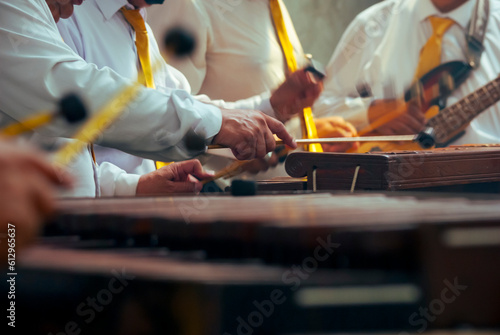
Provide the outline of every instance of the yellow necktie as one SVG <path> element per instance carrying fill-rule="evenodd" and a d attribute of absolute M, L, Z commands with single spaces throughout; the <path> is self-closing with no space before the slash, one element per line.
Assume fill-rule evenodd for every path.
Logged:
<path fill-rule="evenodd" d="M 415 79 L 419 79 L 431 70 L 436 67 L 441 63 L 442 39 L 445 33 L 455 22 L 451 19 L 433 16 L 429 18 L 429 19 L 433 29 L 433 33 L 429 39 L 421 50 L 419 62 L 415 76 Z"/>
<path fill-rule="evenodd" d="M 154 80 L 151 62 L 149 46 L 149 39 L 145 23 L 139 9 L 132 10 L 122 7 L 121 10 L 125 18 L 136 32 L 136 40 L 135 42 L 139 59 L 144 76 L 145 86 L 149 88 L 155 88 Z M 155 167 L 158 169 L 171 163 L 155 161 Z"/>
<path fill-rule="evenodd" d="M 143 74 L 144 74 L 145 86 L 149 88 L 155 88 L 154 79 L 153 75 L 151 62 L 150 57 L 149 44 L 149 40 L 147 31 L 145 23 L 139 9 L 132 10 L 122 7 L 121 10 L 125 18 L 136 32 L 136 40 L 135 42 L 139 59 Z"/>
<path fill-rule="evenodd" d="M 283 16 L 280 1 L 278 0 L 270 0 L 270 8 L 278 38 L 280 42 L 288 68 L 288 72 L 292 73 L 296 71 L 298 67 L 293 51 L 293 46 L 289 38 Z M 317 138 L 317 133 L 316 126 L 314 122 L 311 108 L 305 108 L 300 116 L 302 133 L 304 138 Z M 311 144 L 306 146 L 306 150 L 313 152 L 323 152 L 321 144 Z"/>

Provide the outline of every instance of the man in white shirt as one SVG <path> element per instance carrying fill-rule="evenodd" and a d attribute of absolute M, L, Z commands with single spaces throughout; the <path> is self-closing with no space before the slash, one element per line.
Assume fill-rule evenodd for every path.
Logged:
<path fill-rule="evenodd" d="M 169 64 L 180 70 L 187 78 L 194 92 L 207 95 L 213 98 L 229 100 L 242 99 L 264 92 L 272 92 L 287 76 L 287 66 L 281 45 L 274 24 L 269 0 L 220 1 L 216 0 L 170 0 L 159 6 L 153 6 L 148 9 L 148 21 L 159 41 L 170 28 L 180 26 L 193 33 L 197 42 L 196 49 L 189 57 L 169 60 Z M 290 17 L 283 2 L 279 0 L 285 25 L 299 68 L 305 66 L 307 61 Z M 222 169 L 231 160 L 220 157 L 222 151 L 218 150 L 211 155 L 205 155 L 202 160 L 209 169 Z M 334 128 L 339 131 L 331 136 L 352 136 L 353 128 L 338 118 Z M 256 176 L 245 176 L 259 179 L 267 179 L 286 174 L 282 166 L 265 173 L 261 173 Z M 285 124 L 288 130 L 296 137 L 301 136 L 298 118 L 294 118 Z M 258 165 L 266 168 L 264 162 Z"/>
<path fill-rule="evenodd" d="M 71 18 L 59 22 L 58 27 L 65 42 L 78 54 L 88 62 L 95 64 L 99 67 L 109 67 L 121 75 L 128 78 L 138 78 L 139 59 L 134 40 L 135 31 L 126 20 L 120 9 L 125 6 L 130 9 L 141 8 L 146 4 L 141 0 L 110 0 L 106 1 L 88 0 L 77 8 Z M 149 52 L 152 64 L 156 64 L 157 69 L 153 76 L 156 89 L 160 91 L 167 91 L 171 89 L 182 89 L 189 92 L 191 88 L 185 77 L 178 71 L 165 63 L 152 33 L 147 24 L 149 42 Z M 152 161 L 129 155 L 115 149 L 96 147 L 96 156 L 98 163 L 111 162 L 128 172 L 141 174 L 153 171 L 155 167 Z M 222 101 L 211 101 L 205 96 L 195 97 L 199 100 L 225 107 L 254 109 L 258 109 L 269 115 L 276 116 L 271 105 L 274 97 L 280 97 L 276 93 L 269 99 L 266 94 L 239 101 L 235 103 L 226 103 Z M 141 14 L 145 15 L 145 9 Z"/>
<path fill-rule="evenodd" d="M 171 28 L 179 26 L 184 27 L 194 35 L 197 47 L 189 57 L 169 60 L 169 64 L 180 70 L 187 78 L 194 93 L 207 95 L 213 99 L 222 99 L 228 101 L 243 99 L 276 89 L 286 78 L 286 64 L 280 42 L 277 37 L 269 6 L 269 0 L 220 1 L 214 0 L 168 0 L 162 5 L 154 5 L 148 8 L 147 20 L 159 42 L 162 41 L 165 33 Z M 303 50 L 286 8 L 282 3 L 283 17 L 299 68 L 306 64 Z"/>
<path fill-rule="evenodd" d="M 323 94 L 314 105 L 315 116 L 340 115 L 353 123 L 358 129 L 362 129 L 376 118 L 377 107 L 401 97 L 414 79 L 421 50 L 433 33 L 433 29 L 429 18 L 433 16 L 449 18 L 455 22 L 444 34 L 442 44 L 441 63 L 457 60 L 465 61 L 467 47 L 465 35 L 476 0 L 387 0 L 375 5 L 358 15 L 345 32 L 328 65 L 327 72 L 336 74 L 328 77 Z M 483 44 L 484 48 L 479 67 L 471 72 L 467 80 L 456 89 L 447 100 L 448 106 L 496 78 L 500 72 L 500 62 L 498 58 L 500 51 L 500 2 L 490 0 L 489 20 Z M 500 143 L 500 106 L 496 104 L 480 114 L 468 125 L 463 136 L 451 144 L 478 143 Z M 399 118 L 380 127 L 378 131 L 383 134 L 412 133 L 418 132 L 424 125 L 423 111 L 411 110 Z M 360 87 L 366 88 L 371 93 L 366 96 L 360 95 Z"/>
<path fill-rule="evenodd" d="M 58 100 L 66 91 L 80 94 L 88 104 L 92 115 L 131 82 L 108 68 L 100 69 L 82 60 L 62 41 L 49 8 L 43 0 L 33 0 L 9 1 L 0 1 L 0 94 L 1 126 L 20 121 L 39 110 L 54 110 Z M 200 134 L 205 134 L 207 140 L 231 147 L 239 159 L 263 156 L 276 146 L 271 133 L 275 133 L 292 146 L 296 145 L 281 123 L 259 112 L 253 111 L 225 110 L 196 100 L 186 91 L 174 89 L 164 92 L 143 88 L 125 113 L 111 128 L 104 131 L 98 143 L 145 157 L 164 161 L 181 160 L 200 154 L 185 147 L 184 135 L 191 129 Z M 70 168 L 79 177 L 73 195 L 84 196 L 100 195 L 101 190 L 97 171 L 89 152 L 83 152 L 74 162 Z M 47 145 L 58 146 L 74 133 L 75 127 L 57 121 L 38 130 L 35 135 Z M 133 195 L 138 179 L 124 183 L 124 188 L 117 184 L 111 188 L 113 195 Z M 123 174 L 117 173 L 115 178 L 120 179 Z M 66 2 L 54 1 L 59 5 Z"/>

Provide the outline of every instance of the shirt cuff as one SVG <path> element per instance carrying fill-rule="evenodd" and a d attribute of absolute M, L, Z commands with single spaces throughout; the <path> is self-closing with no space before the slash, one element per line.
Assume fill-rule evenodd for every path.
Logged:
<path fill-rule="evenodd" d="M 193 105 L 194 109 L 199 111 L 202 122 L 200 122 L 195 126 L 194 131 L 198 134 L 205 134 L 206 139 L 212 138 L 219 133 L 222 125 L 222 112 L 220 108 L 212 104 L 199 101 L 193 99 Z"/>
<path fill-rule="evenodd" d="M 127 173 L 120 175 L 119 179 L 116 181 L 115 192 L 115 196 L 135 196 L 138 183 L 141 176 L 142 175 L 132 174 L 125 174 Z"/>
<path fill-rule="evenodd" d="M 125 196 L 135 196 L 138 182 L 141 175 L 131 174 L 108 162 L 104 162 L 98 166 L 98 175 L 100 192 L 102 197 Z"/>

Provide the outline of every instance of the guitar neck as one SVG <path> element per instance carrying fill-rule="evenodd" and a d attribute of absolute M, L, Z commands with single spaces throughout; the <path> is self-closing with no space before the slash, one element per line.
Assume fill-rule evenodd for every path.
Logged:
<path fill-rule="evenodd" d="M 500 100 L 500 76 L 494 80 L 458 101 L 458 102 L 440 111 L 439 114 L 429 120 L 427 125 L 434 128 L 436 135 L 436 142 L 440 144 L 444 144 L 461 131 L 479 114 Z"/>

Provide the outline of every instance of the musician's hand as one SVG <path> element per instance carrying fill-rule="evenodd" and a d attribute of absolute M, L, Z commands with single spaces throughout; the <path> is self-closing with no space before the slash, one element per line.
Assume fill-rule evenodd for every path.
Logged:
<path fill-rule="evenodd" d="M 65 174 L 59 173 L 48 163 L 41 153 L 30 147 L 22 146 L 2 140 L 0 144 L 0 245 L 2 260 L 6 260 L 7 245 L 8 224 L 15 225 L 15 237 L 16 251 L 21 250 L 35 239 L 44 220 L 53 213 L 55 192 L 57 187 L 67 187 L 71 186 L 71 181 Z"/>
<path fill-rule="evenodd" d="M 374 100 L 370 106 L 368 112 L 368 116 L 370 124 L 387 118 L 387 122 L 383 122 L 381 126 L 373 130 L 382 135 L 402 135 L 417 134 L 424 128 L 426 120 L 424 115 L 425 111 L 422 111 L 418 103 L 406 103 L 403 101 L 392 99 L 387 99 L 383 100 Z"/>
<path fill-rule="evenodd" d="M 277 120 L 284 122 L 303 110 L 304 108 L 312 106 L 314 102 L 319 96 L 323 89 L 323 85 L 322 81 L 317 80 L 311 72 L 303 70 L 298 70 L 288 77 L 286 81 L 279 86 L 273 93 L 270 99 L 270 102 L 275 112 Z"/>
<path fill-rule="evenodd" d="M 150 173 L 141 176 L 138 183 L 136 191 L 136 195 L 142 196 L 145 195 L 157 195 L 177 193 L 196 193 L 200 192 L 203 186 L 200 180 L 212 177 L 212 175 L 204 171 L 201 164 L 198 160 L 190 160 L 171 164 L 170 164 Z"/>
<path fill-rule="evenodd" d="M 85 0 L 45 0 L 51 12 L 56 23 L 61 18 L 65 19 L 70 17 L 73 13 L 73 5 L 79 5 Z"/>
<path fill-rule="evenodd" d="M 357 137 L 357 132 L 354 126 L 350 122 L 345 121 L 342 117 L 334 116 L 332 117 L 328 117 L 316 119 L 315 122 L 317 129 L 318 138 L 341 137 Z M 323 150 L 326 152 L 344 152 L 350 149 L 357 149 L 359 146 L 359 142 L 349 142 L 351 143 L 326 144 L 322 144 Z"/>
<path fill-rule="evenodd" d="M 275 134 L 284 141 L 284 143 L 293 148 L 297 147 L 292 137 L 287 131 L 281 122 L 258 111 L 248 110 L 232 110 L 222 109 L 222 124 L 220 132 L 214 137 L 213 144 L 219 144 L 231 148 L 233 153 L 237 159 L 242 160 L 265 157 L 266 153 L 275 149 L 276 143 L 273 134 Z"/>

